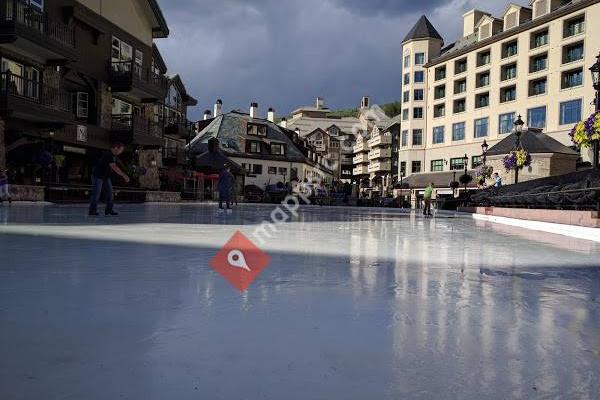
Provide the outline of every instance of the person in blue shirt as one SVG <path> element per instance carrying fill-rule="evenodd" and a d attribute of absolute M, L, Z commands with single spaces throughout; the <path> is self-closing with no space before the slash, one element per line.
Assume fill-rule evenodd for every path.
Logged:
<path fill-rule="evenodd" d="M 0 168 L 0 203 L 2 203 L 5 199 L 5 198 L 10 202 L 8 203 L 12 203 L 12 197 L 11 197 L 9 189 L 8 174 L 6 169 Z"/>
<path fill-rule="evenodd" d="M 114 216 L 119 215 L 113 209 L 113 187 L 111 177 L 113 172 L 119 175 L 128 183 L 130 179 L 117 165 L 117 157 L 123 153 L 124 149 L 124 144 L 120 143 L 115 143 L 111 145 L 111 149 L 103 152 L 95 164 L 92 175 L 92 190 L 89 211 L 89 216 L 99 216 L 97 209 L 98 205 L 103 189 L 106 193 L 106 202 L 105 215 L 110 216 Z"/>
<path fill-rule="evenodd" d="M 495 181 L 494 187 L 497 188 L 503 187 L 502 186 L 502 179 L 496 171 L 492 176 Z"/>

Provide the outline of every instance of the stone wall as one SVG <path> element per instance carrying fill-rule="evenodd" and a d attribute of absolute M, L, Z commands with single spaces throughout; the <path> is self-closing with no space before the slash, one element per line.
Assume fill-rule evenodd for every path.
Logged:
<path fill-rule="evenodd" d="M 161 164 L 162 157 L 159 150 L 139 150 L 139 166 L 146 168 L 146 174 L 139 177 L 139 183 L 141 188 L 155 190 L 160 189 L 159 168 Z"/>
<path fill-rule="evenodd" d="M 100 82 L 98 85 L 98 97 L 97 101 L 99 106 L 99 114 L 98 118 L 100 127 L 107 129 L 111 129 L 112 125 L 112 94 L 108 87 L 105 83 Z"/>
<path fill-rule="evenodd" d="M 146 192 L 146 202 L 181 202 L 182 198 L 181 197 L 181 193 L 175 192 L 166 192 L 154 191 Z"/>
<path fill-rule="evenodd" d="M 45 188 L 42 186 L 18 185 L 10 185 L 10 192 L 12 200 L 17 201 L 45 201 Z"/>
<path fill-rule="evenodd" d="M 530 166 L 526 167 L 519 171 L 519 182 L 522 182 L 551 176 L 567 174 L 576 171 L 576 166 L 577 156 L 551 153 L 545 153 L 541 154 L 532 154 L 532 162 Z M 507 172 L 504 168 L 502 161 L 505 156 L 493 156 L 488 158 L 488 164 L 493 168 L 494 172 L 499 172 L 504 184 L 512 184 L 515 180 L 515 171 Z"/>

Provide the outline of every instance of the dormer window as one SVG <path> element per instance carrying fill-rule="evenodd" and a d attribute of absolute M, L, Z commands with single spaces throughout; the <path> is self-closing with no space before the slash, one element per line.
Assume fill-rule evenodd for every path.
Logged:
<path fill-rule="evenodd" d="M 549 11 L 549 4 L 550 4 L 549 0 L 538 0 L 534 3 L 533 8 L 533 12 L 534 18 L 537 18 L 542 16 L 548 13 Z"/>
<path fill-rule="evenodd" d="M 266 125 L 258 124 L 248 124 L 247 127 L 247 134 L 249 135 L 265 137 L 267 136 L 267 127 Z"/>
<path fill-rule="evenodd" d="M 256 141 L 248 141 L 247 147 L 247 151 L 250 153 L 260 153 L 261 151 L 261 143 Z"/>
<path fill-rule="evenodd" d="M 479 29 L 479 39 L 480 41 L 485 39 L 491 36 L 491 23 L 485 23 L 484 25 L 483 23 Z"/>
<path fill-rule="evenodd" d="M 271 144 L 271 154 L 274 155 L 285 155 L 285 146 L 282 144 Z"/>
<path fill-rule="evenodd" d="M 517 23 L 517 19 L 518 13 L 515 11 L 511 12 L 510 12 L 505 16 L 504 25 L 504 30 L 512 29 L 518 25 Z"/>

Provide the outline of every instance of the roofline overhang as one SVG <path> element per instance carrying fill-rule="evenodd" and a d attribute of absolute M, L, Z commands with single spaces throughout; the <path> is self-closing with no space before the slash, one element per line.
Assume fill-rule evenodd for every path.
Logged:
<path fill-rule="evenodd" d="M 158 3 L 156 0 L 148 0 L 148 3 L 158 23 L 158 27 L 153 27 L 152 32 L 153 30 L 153 38 L 165 38 L 169 36 L 170 32 L 166 20 Z"/>

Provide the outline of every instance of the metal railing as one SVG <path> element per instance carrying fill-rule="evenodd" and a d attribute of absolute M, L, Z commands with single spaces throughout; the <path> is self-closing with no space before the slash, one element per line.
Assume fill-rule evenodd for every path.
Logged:
<path fill-rule="evenodd" d="M 475 202 L 476 204 L 480 202 L 485 206 L 487 202 L 497 206 L 512 207 L 525 207 L 548 208 L 589 209 L 600 210 L 600 187 L 588 187 L 590 188 L 547 191 L 532 192 L 509 194 L 493 194 L 489 197 Z"/>
<path fill-rule="evenodd" d="M 75 35 L 74 28 L 53 20 L 44 12 L 22 0 L 2 0 L 0 3 L 0 24 L 14 23 L 27 28 L 55 41 L 72 48 L 75 48 Z"/>
<path fill-rule="evenodd" d="M 167 79 L 162 75 L 156 73 L 135 63 L 132 59 L 129 61 L 111 61 L 110 67 L 111 77 L 118 79 L 129 79 L 151 85 L 157 88 L 166 90 L 167 84 Z"/>
<path fill-rule="evenodd" d="M 49 108 L 61 111 L 72 113 L 73 109 L 72 95 L 65 91 L 47 85 L 42 82 L 26 78 L 7 72 L 0 73 L 0 91 L 3 96 L 12 96 L 24 99 L 30 102 Z"/>

